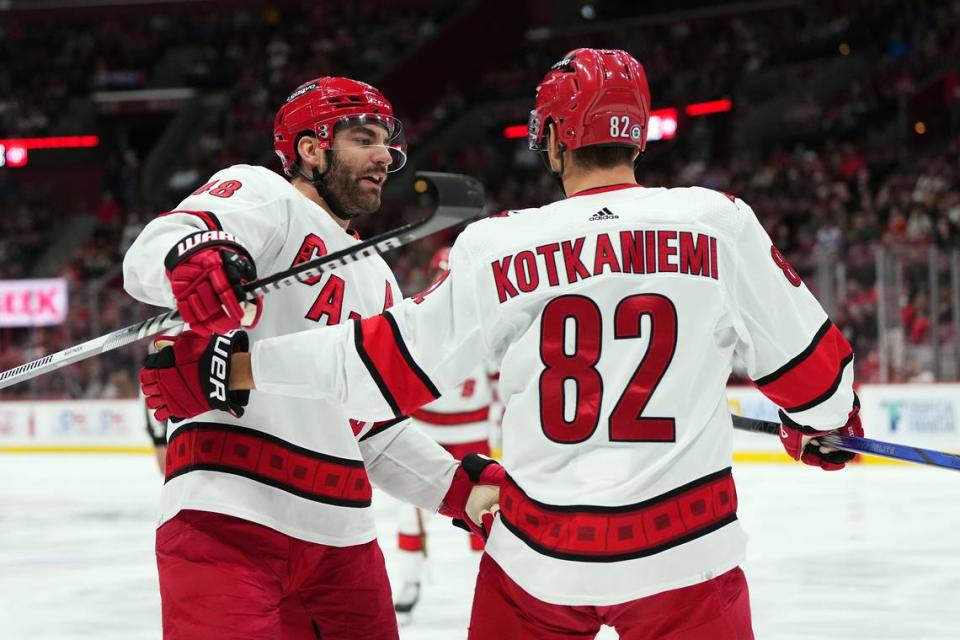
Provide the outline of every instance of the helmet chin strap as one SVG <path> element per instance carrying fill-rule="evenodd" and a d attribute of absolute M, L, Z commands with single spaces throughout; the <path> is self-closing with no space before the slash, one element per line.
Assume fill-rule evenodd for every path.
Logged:
<path fill-rule="evenodd" d="M 562 176 L 564 168 L 564 160 L 563 151 L 561 148 L 560 157 L 560 171 L 555 171 L 550 164 L 549 153 L 546 149 L 541 152 L 541 157 L 548 171 L 558 184 L 565 198 L 567 194 L 563 183 Z"/>
<path fill-rule="evenodd" d="M 348 221 L 358 217 L 360 213 L 350 213 L 346 212 L 340 201 L 327 187 L 324 181 L 327 172 L 321 173 L 317 167 L 313 167 L 312 174 L 312 178 L 304 172 L 299 163 L 295 163 L 294 167 L 297 173 L 314 187 L 319 197 L 323 199 L 327 204 L 331 213 L 341 220 Z M 332 164 L 332 150 L 330 158 Z"/>

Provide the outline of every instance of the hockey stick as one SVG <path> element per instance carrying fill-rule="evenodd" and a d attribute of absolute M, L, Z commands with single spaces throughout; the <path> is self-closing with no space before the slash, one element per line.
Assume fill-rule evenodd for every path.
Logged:
<path fill-rule="evenodd" d="M 882 457 L 960 471 L 960 455 L 937 451 L 907 445 L 851 436 L 827 435 L 817 438 L 821 443 L 832 448 L 850 452 Z M 780 423 L 738 416 L 733 416 L 733 426 L 737 429 L 775 435 L 779 435 Z"/>
<path fill-rule="evenodd" d="M 480 216 L 484 205 L 484 189 L 475 178 L 459 174 L 420 171 L 415 174 L 415 184 L 419 187 L 424 186 L 423 181 L 434 187 L 438 198 L 437 208 L 429 217 L 370 238 L 353 246 L 301 264 L 243 286 L 248 300 L 340 268 L 367 257 L 384 253 Z M 71 364 L 180 326 L 183 322 L 178 312 L 169 311 L 141 322 L 46 356 L 0 373 L 0 390 Z"/>

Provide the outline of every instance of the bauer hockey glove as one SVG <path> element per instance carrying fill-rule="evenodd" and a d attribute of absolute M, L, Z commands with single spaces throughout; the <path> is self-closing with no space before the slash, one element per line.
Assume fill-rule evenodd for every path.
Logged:
<path fill-rule="evenodd" d="M 499 510 L 499 490 L 507 475 L 504 468 L 496 461 L 488 457 L 473 453 L 464 457 L 455 473 L 450 487 L 445 495 L 439 510 L 440 514 L 453 518 L 454 525 L 477 534 L 484 540 L 488 537 L 495 513 Z"/>
<path fill-rule="evenodd" d="M 249 399 L 249 391 L 228 391 L 231 367 L 230 354 L 237 352 L 246 352 L 250 346 L 246 332 L 238 331 L 228 335 L 206 335 L 190 330 L 178 336 L 164 336 L 157 339 L 158 351 L 147 356 L 140 371 L 140 382 L 148 409 L 152 410 L 157 420 L 174 420 L 187 419 L 212 410 L 226 411 L 236 417 L 242 416 Z"/>
<path fill-rule="evenodd" d="M 193 330 L 206 334 L 219 333 L 223 334 L 238 328 L 255 326 L 259 318 L 263 298 L 258 296 L 254 302 L 241 302 L 244 298 L 243 285 L 257 279 L 257 271 L 253 258 L 234 236 L 224 231 L 201 231 L 182 238 L 165 257 L 165 267 L 180 314 Z"/>
<path fill-rule="evenodd" d="M 834 430 L 824 431 L 801 425 L 792 420 L 781 410 L 779 413 L 781 420 L 780 439 L 787 453 L 793 458 L 811 466 L 818 466 L 825 470 L 840 470 L 855 457 L 855 453 L 833 449 L 827 446 L 819 444 L 818 437 L 830 434 L 845 436 L 863 437 L 864 433 L 859 415 L 859 405 L 851 413 L 847 422 L 844 426 Z"/>

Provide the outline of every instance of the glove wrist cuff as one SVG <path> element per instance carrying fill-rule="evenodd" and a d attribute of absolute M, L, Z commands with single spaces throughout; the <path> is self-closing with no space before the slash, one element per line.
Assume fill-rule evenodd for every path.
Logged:
<path fill-rule="evenodd" d="M 505 470 L 496 460 L 476 453 L 471 453 L 463 458 L 455 472 L 449 489 L 444 497 L 439 510 L 440 515 L 456 518 L 465 518 L 464 512 L 472 490 L 477 484 L 486 484 L 499 486 L 505 480 Z"/>
<path fill-rule="evenodd" d="M 809 437 L 828 434 L 830 430 L 822 430 L 816 429 L 807 425 L 803 425 L 797 422 L 781 409 L 777 411 L 783 427 L 796 431 L 805 436 L 809 436 Z"/>
<path fill-rule="evenodd" d="M 483 483 L 492 470 L 488 469 L 491 465 L 500 466 L 494 459 L 476 453 L 472 453 L 465 456 L 461 461 L 461 467 L 465 472 L 473 484 Z M 492 482 L 492 479 L 487 482 Z"/>
<path fill-rule="evenodd" d="M 253 262 L 252 256 L 239 240 L 232 233 L 217 230 L 195 232 L 183 238 L 174 245 L 167 254 L 164 260 L 165 267 L 168 272 L 172 271 L 176 266 L 198 252 L 214 247 L 225 247 L 237 252 Z"/>
<path fill-rule="evenodd" d="M 465 514 L 466 502 L 474 485 L 461 463 L 455 471 L 451 484 L 441 503 L 438 513 L 445 516 L 453 518 L 464 518 Z"/>
<path fill-rule="evenodd" d="M 242 416 L 250 395 L 249 390 L 241 391 L 229 391 L 232 353 L 249 351 L 249 338 L 245 331 L 237 331 L 230 335 L 213 335 L 199 362 L 199 370 L 204 392 L 212 408 L 230 412 L 237 417 Z"/>

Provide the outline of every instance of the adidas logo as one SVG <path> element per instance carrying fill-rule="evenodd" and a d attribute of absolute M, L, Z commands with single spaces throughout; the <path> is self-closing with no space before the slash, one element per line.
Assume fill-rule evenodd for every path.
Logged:
<path fill-rule="evenodd" d="M 608 209 L 605 207 L 599 211 L 591 216 L 588 221 L 595 221 L 608 220 L 619 219 L 619 217 Z"/>

